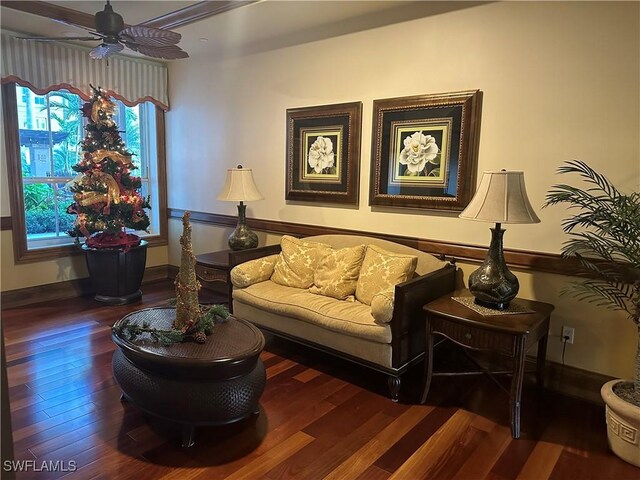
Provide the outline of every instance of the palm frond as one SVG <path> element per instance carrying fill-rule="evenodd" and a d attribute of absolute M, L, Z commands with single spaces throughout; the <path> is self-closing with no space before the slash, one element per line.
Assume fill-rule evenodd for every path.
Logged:
<path fill-rule="evenodd" d="M 563 229 L 567 234 L 577 227 L 603 229 L 608 227 L 608 219 L 612 217 L 615 211 L 615 205 L 613 200 L 607 197 L 596 197 L 587 192 L 571 186 L 559 184 L 552 187 L 554 189 L 548 192 L 546 196 L 546 200 L 543 208 L 553 205 L 560 204 L 566 204 L 568 209 L 573 210 L 579 210 L 579 213 L 568 218 L 563 221 Z"/>
<path fill-rule="evenodd" d="M 571 237 L 562 246 L 562 257 L 577 258 L 581 270 L 575 273 L 589 277 L 586 281 L 572 283 L 563 293 L 570 292 L 579 299 L 598 305 L 625 311 L 637 322 L 640 302 L 640 229 L 640 191 L 629 195 L 623 194 L 613 186 L 605 176 L 598 173 L 581 160 L 570 160 L 557 169 L 560 174 L 577 173 L 590 187 L 583 189 L 565 184 L 553 185 L 546 196 L 544 207 L 560 204 L 565 204 L 569 210 L 578 210 L 578 212 L 562 221 L 562 230 Z"/>
<path fill-rule="evenodd" d="M 562 290 L 561 293 L 570 293 L 579 300 L 583 301 L 607 308 L 624 311 L 631 315 L 629 300 L 631 292 L 629 292 L 628 287 L 623 284 L 614 284 L 597 280 L 589 280 L 582 282 L 572 282 L 567 288 Z"/>
<path fill-rule="evenodd" d="M 635 263 L 638 259 L 633 247 L 616 242 L 606 238 L 600 237 L 590 232 L 582 232 L 579 234 L 573 234 L 570 239 L 564 242 L 563 247 L 562 255 L 566 257 L 580 255 L 600 261 L 605 263 L 610 262 L 622 263 L 626 267 L 638 267 Z"/>
<path fill-rule="evenodd" d="M 583 274 L 590 278 L 595 278 L 616 283 L 633 283 L 632 279 L 635 278 L 634 270 L 627 267 L 623 264 L 617 262 L 607 261 L 603 261 L 599 259 L 591 259 L 578 254 L 571 256 L 578 259 L 579 263 L 583 270 Z"/>
<path fill-rule="evenodd" d="M 604 205 L 610 204 L 613 199 L 606 195 L 595 195 L 592 191 L 585 190 L 566 184 L 556 184 L 551 187 L 552 189 L 547 193 L 545 206 L 561 203 L 569 203 L 572 208 L 583 208 L 592 210 L 595 205 L 605 204 Z"/>
<path fill-rule="evenodd" d="M 578 160 L 570 160 L 565 163 L 567 164 L 558 168 L 558 173 L 577 173 L 587 182 L 596 185 L 597 188 L 606 194 L 609 198 L 615 198 L 621 194 L 609 181 L 604 175 L 600 174 L 587 165 L 585 162 Z"/>

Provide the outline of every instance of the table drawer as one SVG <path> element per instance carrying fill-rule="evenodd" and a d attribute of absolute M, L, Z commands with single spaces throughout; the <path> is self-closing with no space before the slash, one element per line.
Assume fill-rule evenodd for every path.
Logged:
<path fill-rule="evenodd" d="M 445 319 L 434 317 L 429 317 L 430 327 L 433 333 L 441 334 L 461 345 L 471 348 L 481 350 L 488 350 L 511 356 L 515 355 L 515 337 L 512 335 L 472 327 L 452 322 Z"/>
<path fill-rule="evenodd" d="M 195 269 L 196 274 L 198 278 L 204 281 L 211 282 L 215 281 L 226 282 L 227 280 L 227 272 L 221 270 L 208 267 L 201 266 L 196 264 Z"/>

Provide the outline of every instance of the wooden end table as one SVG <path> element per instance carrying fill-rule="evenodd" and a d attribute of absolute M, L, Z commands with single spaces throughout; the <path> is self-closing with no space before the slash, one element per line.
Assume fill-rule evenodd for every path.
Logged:
<path fill-rule="evenodd" d="M 532 345 L 537 344 L 536 377 L 539 387 L 544 386 L 544 371 L 550 316 L 555 306 L 545 303 L 521 299 L 515 299 L 516 303 L 530 311 L 530 313 L 504 314 L 484 316 L 452 298 L 453 297 L 472 297 L 467 289 L 456 291 L 427 304 L 423 308 L 426 313 L 426 345 L 425 368 L 425 386 L 421 403 L 425 403 L 433 375 L 455 375 L 463 372 L 433 372 L 434 335 L 442 335 L 465 349 L 498 353 L 511 359 L 512 369 L 506 372 L 494 372 L 482 370 L 486 373 L 512 373 L 509 396 L 511 424 L 511 431 L 513 438 L 520 438 L 520 419 L 522 386 L 525 369 L 525 353 Z"/>
<path fill-rule="evenodd" d="M 232 285 L 230 279 L 230 272 L 233 266 L 231 258 L 232 249 L 202 254 L 196 256 L 196 262 L 195 269 L 197 278 L 201 281 L 203 287 L 210 287 L 213 283 L 220 282 L 225 284 L 227 292 L 226 302 L 231 313 L 232 311 Z M 200 303 L 217 303 L 204 298 Z"/>
<path fill-rule="evenodd" d="M 264 347 L 265 341 L 261 331 L 248 322 L 230 317 L 226 322 L 215 325 L 205 344 L 189 342 L 164 345 L 152 341 L 147 333 L 132 342 L 114 328 L 112 338 L 117 347 L 114 352 L 112 363 L 113 374 L 123 394 L 122 398 L 130 401 L 139 408 L 154 415 L 179 423 L 183 426 L 183 447 L 190 447 L 194 442 L 195 427 L 202 425 L 221 425 L 236 422 L 259 412 L 259 400 L 264 390 L 266 379 L 265 368 L 259 356 Z M 116 323 L 114 327 L 125 321 L 141 324 L 147 321 L 153 328 L 170 329 L 175 316 L 175 308 L 156 307 L 132 312 Z"/>

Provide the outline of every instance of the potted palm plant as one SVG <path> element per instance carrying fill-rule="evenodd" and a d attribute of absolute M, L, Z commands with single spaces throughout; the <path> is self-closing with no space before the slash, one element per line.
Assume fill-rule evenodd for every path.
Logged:
<path fill-rule="evenodd" d="M 562 174 L 578 174 L 587 185 L 584 189 L 564 184 L 557 184 L 547 193 L 545 206 L 564 204 L 575 213 L 562 222 L 563 231 L 571 237 L 562 246 L 562 256 L 577 259 L 578 273 L 584 280 L 573 282 L 566 291 L 575 295 L 577 299 L 591 302 L 596 305 L 623 311 L 635 325 L 639 335 L 635 361 L 634 381 L 614 380 L 606 383 L 600 390 L 606 405 L 606 414 L 609 443 L 614 453 L 627 462 L 640 466 L 640 192 L 622 193 L 611 184 L 609 180 L 581 161 L 573 160 L 560 167 L 558 172 Z"/>
<path fill-rule="evenodd" d="M 86 135 L 81 144 L 83 153 L 78 163 L 71 168 L 80 174 L 70 185 L 74 200 L 67 208 L 67 213 L 76 215 L 75 224 L 69 234 L 77 238 L 86 237 L 83 247 L 89 272 L 96 293 L 95 300 L 110 304 L 126 304 L 139 299 L 141 295 L 140 287 L 145 269 L 147 243 L 126 230 L 146 231 L 151 223 L 144 209 L 150 208 L 149 200 L 140 194 L 142 183 L 140 178 L 131 174 L 137 168 L 132 161 L 132 153 L 127 150 L 113 117 L 116 107 L 104 90 L 91 86 L 93 92 L 89 102 L 82 106 L 82 115 L 88 119 L 85 127 Z"/>

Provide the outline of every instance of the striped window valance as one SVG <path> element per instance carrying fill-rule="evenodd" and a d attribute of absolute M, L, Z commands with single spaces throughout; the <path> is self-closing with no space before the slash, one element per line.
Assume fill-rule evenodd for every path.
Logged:
<path fill-rule="evenodd" d="M 167 68 L 163 63 L 118 55 L 111 56 L 108 60 L 94 60 L 88 56 L 89 48 L 57 42 L 42 42 L 21 40 L 14 37 L 19 34 L 2 30 L 0 39 L 2 83 L 13 82 L 29 87 L 36 93 L 41 95 L 57 89 L 65 88 L 88 100 L 91 91 L 89 85 L 98 86 L 130 107 L 146 101 L 150 101 L 164 110 L 168 110 L 167 77 Z"/>

